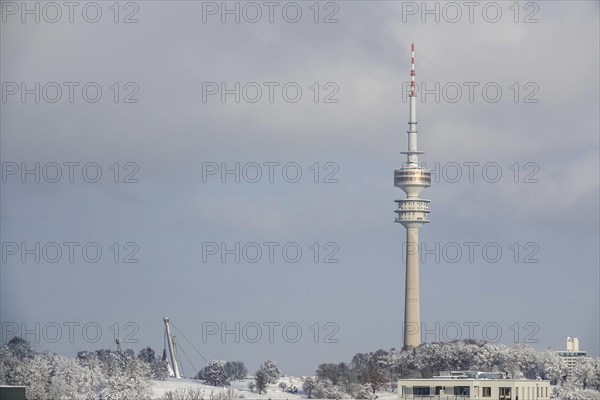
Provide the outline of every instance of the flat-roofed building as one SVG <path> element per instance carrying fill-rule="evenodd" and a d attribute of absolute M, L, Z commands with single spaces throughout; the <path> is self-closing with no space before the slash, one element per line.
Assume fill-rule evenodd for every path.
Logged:
<path fill-rule="evenodd" d="M 574 372 L 576 364 L 581 360 L 581 358 L 588 356 L 585 351 L 581 351 L 579 347 L 579 342 L 578 338 L 567 337 L 567 351 L 557 351 L 557 353 L 564 361 L 568 369 L 567 376 L 567 380 L 572 381 L 574 377 Z"/>
<path fill-rule="evenodd" d="M 549 381 L 543 380 L 515 379 L 509 379 L 507 374 L 502 372 L 456 371 L 442 371 L 439 375 L 429 379 L 407 379 L 398 381 L 398 399 L 416 400 L 435 399 L 472 399 L 495 400 L 546 400 L 550 398 Z"/>

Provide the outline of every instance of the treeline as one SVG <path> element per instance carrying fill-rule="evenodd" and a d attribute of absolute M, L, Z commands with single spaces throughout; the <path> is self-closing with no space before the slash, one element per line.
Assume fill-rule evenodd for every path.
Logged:
<path fill-rule="evenodd" d="M 300 378 L 286 377 L 281 380 L 281 371 L 274 361 L 265 361 L 248 382 L 248 389 L 259 394 L 267 393 L 268 384 L 276 384 L 285 392 L 303 394 L 309 398 L 334 399 L 370 399 L 376 397 L 376 392 L 384 390 L 393 392 L 397 390 L 397 380 L 407 378 L 429 378 L 442 370 L 470 370 L 507 372 L 513 378 L 543 379 L 557 385 L 553 395 L 560 399 L 572 400 L 580 398 L 579 389 L 595 388 L 600 391 L 600 358 L 582 357 L 576 365 L 573 382 L 567 382 L 567 367 L 562 359 L 552 350 L 537 351 L 524 343 L 508 346 L 480 341 L 467 340 L 444 343 L 426 343 L 411 351 L 387 350 L 355 354 L 350 362 L 324 363 L 319 365 L 314 377 Z M 152 398 L 152 379 L 163 380 L 168 376 L 168 363 L 157 357 L 152 348 L 144 348 L 137 355 L 131 350 L 118 351 L 104 350 L 79 352 L 74 360 L 53 354 L 34 350 L 26 340 L 14 337 L 8 344 L 0 346 L 0 384 L 26 386 L 28 400 L 72 399 L 77 400 L 123 400 Z M 248 372 L 242 361 L 211 361 L 195 377 L 213 386 L 227 386 L 231 381 L 245 379 Z M 170 391 L 165 397 L 171 399 L 185 398 L 221 400 L 234 397 L 234 390 L 205 395 L 203 390 Z"/>
<path fill-rule="evenodd" d="M 577 364 L 574 382 L 567 382 L 567 367 L 563 360 L 552 350 L 537 351 L 528 345 L 520 344 L 509 346 L 480 341 L 464 340 L 444 343 L 426 343 L 411 351 L 383 350 L 367 353 L 357 353 L 349 363 L 326 363 L 318 365 L 315 378 L 305 378 L 303 389 L 309 398 L 320 398 L 337 399 L 348 398 L 365 399 L 372 398 L 377 390 L 388 390 L 394 392 L 397 388 L 397 380 L 405 378 L 429 378 L 440 371 L 449 370 L 470 370 L 507 372 L 512 378 L 521 378 L 550 380 L 552 384 L 560 385 L 558 393 L 562 398 L 569 398 L 567 394 L 572 392 L 573 384 L 579 385 L 583 390 L 590 386 L 600 390 L 600 359 L 584 358 Z"/>
<path fill-rule="evenodd" d="M 39 352 L 32 348 L 29 342 L 21 338 L 14 337 L 7 344 L 0 347 L 0 384 L 26 386 L 26 393 L 28 400 L 72 399 L 77 400 L 121 400 L 152 398 L 151 379 L 166 379 L 168 375 L 168 367 L 166 362 L 156 357 L 153 350 L 149 348 L 142 349 L 137 356 L 131 349 L 120 352 L 108 350 L 100 350 L 93 352 L 81 351 L 74 360 L 46 352 Z"/>

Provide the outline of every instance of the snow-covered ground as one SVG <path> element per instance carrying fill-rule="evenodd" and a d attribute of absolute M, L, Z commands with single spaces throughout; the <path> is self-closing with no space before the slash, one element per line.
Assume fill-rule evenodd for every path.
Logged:
<path fill-rule="evenodd" d="M 166 392 L 190 387 L 199 389 L 204 391 L 204 399 L 210 399 L 212 394 L 224 393 L 229 389 L 233 389 L 233 398 L 244 398 L 250 400 L 265 400 L 269 399 L 276 400 L 283 399 L 294 400 L 307 399 L 306 395 L 302 390 L 302 386 L 303 378 L 296 377 L 284 376 L 279 379 L 277 383 L 268 385 L 266 393 L 258 394 L 255 390 L 253 393 L 248 387 L 249 382 L 254 379 L 249 378 L 242 380 L 233 381 L 229 387 L 223 387 L 213 386 L 205 384 L 201 381 L 192 379 L 169 379 L 165 381 L 153 381 L 154 395 L 156 399 L 161 399 Z M 377 399 L 388 400 L 397 399 L 397 393 L 385 392 L 376 392 Z M 278 386 L 280 382 L 285 382 L 288 387 L 296 386 L 298 389 L 298 393 L 285 392 Z"/>
<path fill-rule="evenodd" d="M 305 393 L 301 391 L 302 380 L 298 378 L 290 378 L 298 380 L 300 386 L 297 394 L 282 391 L 278 384 L 270 384 L 267 389 L 267 393 L 260 394 L 250 391 L 247 384 L 253 379 L 248 379 L 233 381 L 229 387 L 217 386 L 208 385 L 199 380 L 189 379 L 169 379 L 165 381 L 153 381 L 154 385 L 153 387 L 154 393 L 157 399 L 161 398 L 167 391 L 187 388 L 189 387 L 203 390 L 207 399 L 211 397 L 211 393 L 216 394 L 220 392 L 226 392 L 230 387 L 234 392 L 232 397 L 250 399 L 291 399 L 289 400 L 306 398 Z M 287 382 L 287 377 L 279 380 Z"/>

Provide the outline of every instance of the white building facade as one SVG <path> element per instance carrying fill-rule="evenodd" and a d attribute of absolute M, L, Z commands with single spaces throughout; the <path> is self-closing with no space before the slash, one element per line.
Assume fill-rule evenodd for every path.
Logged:
<path fill-rule="evenodd" d="M 513 400 L 548 400 L 551 394 L 549 381 L 541 380 L 517 379 L 508 379 L 507 374 L 500 372 L 454 371 L 442 371 L 439 376 L 435 376 L 430 379 L 407 379 L 398 381 L 398 396 L 399 400 L 452 399 Z"/>

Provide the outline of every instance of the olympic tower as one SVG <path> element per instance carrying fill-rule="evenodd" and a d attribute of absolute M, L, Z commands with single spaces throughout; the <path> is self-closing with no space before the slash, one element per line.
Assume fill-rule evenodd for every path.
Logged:
<path fill-rule="evenodd" d="M 417 155 L 425 153 L 418 151 L 417 145 L 417 128 L 415 82 L 416 74 L 415 70 L 414 43 L 412 45 L 411 93 L 409 97 L 408 146 L 408 151 L 400 153 L 407 155 L 407 162 L 394 172 L 394 185 L 404 191 L 407 195 L 406 199 L 395 200 L 399 207 L 394 212 L 398 214 L 394 222 L 401 223 L 406 229 L 406 276 L 405 299 L 404 334 L 404 349 L 409 350 L 421 345 L 420 334 L 420 304 L 419 281 L 419 230 L 422 225 L 429 222 L 427 218 L 430 211 L 429 200 L 421 199 L 419 196 L 422 190 L 430 186 L 431 182 L 431 171 L 420 166 Z"/>

